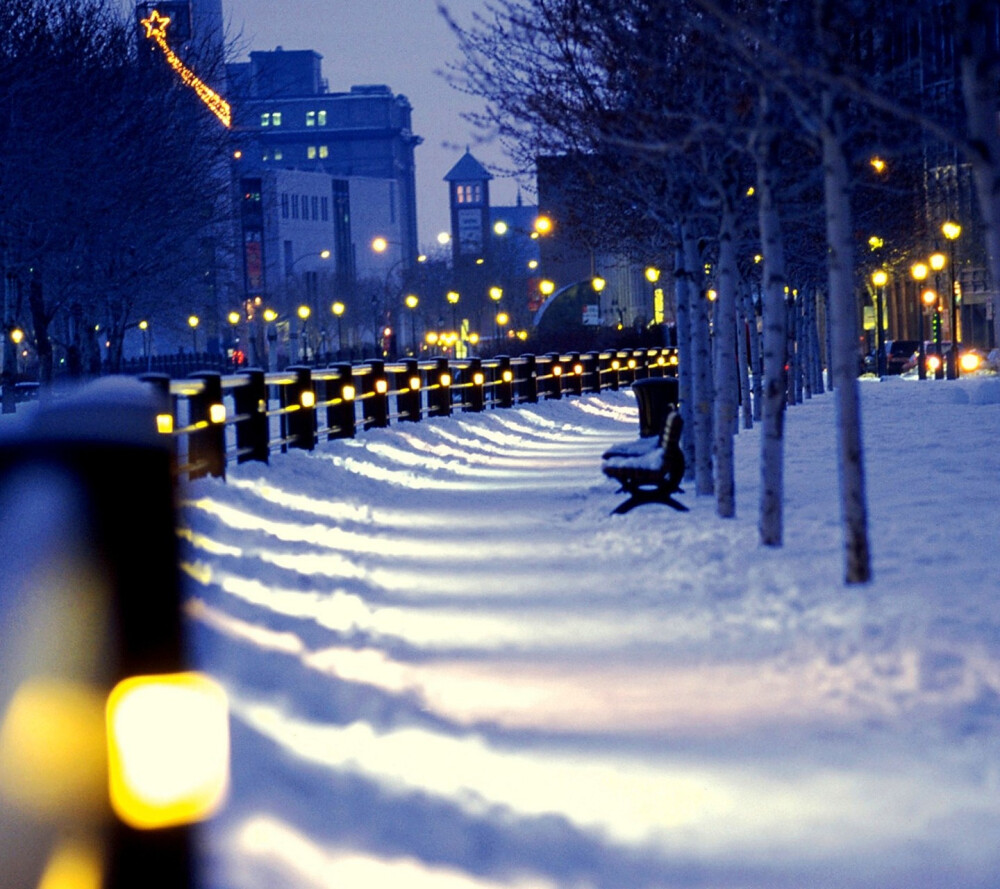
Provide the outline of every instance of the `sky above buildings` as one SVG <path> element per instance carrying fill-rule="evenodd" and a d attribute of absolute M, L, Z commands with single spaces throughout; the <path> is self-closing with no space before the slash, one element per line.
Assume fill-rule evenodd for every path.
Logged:
<path fill-rule="evenodd" d="M 231 38 L 236 38 L 237 60 L 245 60 L 251 50 L 312 49 L 323 55 L 323 73 L 332 92 L 345 91 L 357 84 L 384 84 L 410 99 L 414 132 L 425 140 L 416 151 L 419 244 L 429 246 L 440 231 L 449 229 L 448 196 L 443 177 L 468 147 L 496 176 L 491 185 L 491 202 L 495 205 L 514 204 L 517 187 L 513 179 L 498 174 L 508 163 L 498 141 L 482 141 L 484 135 L 463 119 L 461 113 L 478 108 L 477 100 L 449 86 L 441 72 L 460 57 L 455 38 L 438 12 L 435 0 L 223 0 L 225 21 Z M 468 21 L 473 11 L 483 7 L 483 0 L 449 0 L 448 7 L 460 21 Z"/>

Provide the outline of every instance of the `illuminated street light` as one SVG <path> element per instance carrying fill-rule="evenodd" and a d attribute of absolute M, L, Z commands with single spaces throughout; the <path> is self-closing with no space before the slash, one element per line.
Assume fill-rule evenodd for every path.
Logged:
<path fill-rule="evenodd" d="M 926 379 L 926 362 L 924 341 L 925 337 L 925 323 L 924 319 L 925 307 L 930 305 L 926 299 L 928 293 L 934 294 L 931 289 L 923 293 L 921 299 L 922 304 L 918 309 L 919 344 L 918 349 L 918 379 Z M 911 267 L 911 275 L 918 284 L 922 283 L 927 277 L 929 273 L 928 265 L 922 262 L 916 262 Z"/>
<path fill-rule="evenodd" d="M 960 332 L 958 328 L 958 318 L 955 267 L 955 241 L 961 236 L 962 226 L 953 221 L 949 220 L 942 224 L 941 231 L 949 243 L 950 300 L 951 348 L 948 355 L 946 372 L 948 379 L 957 379 L 959 375 L 959 368 L 958 359 L 960 340 Z"/>
<path fill-rule="evenodd" d="M 461 295 L 456 291 L 452 290 L 446 294 L 446 300 L 452 307 L 452 327 L 457 329 L 457 305 Z"/>
<path fill-rule="evenodd" d="M 555 291 L 555 284 L 550 280 L 544 279 L 539 282 L 539 291 L 544 296 L 549 296 Z"/>
<path fill-rule="evenodd" d="M 377 253 L 383 253 L 388 249 L 389 243 L 384 237 L 378 236 L 373 239 L 371 243 L 371 248 Z"/>
<path fill-rule="evenodd" d="M 553 228 L 553 223 L 550 217 L 541 214 L 534 222 L 534 230 L 537 235 L 545 235 L 550 234 Z"/>
<path fill-rule="evenodd" d="M 883 289 L 888 279 L 887 273 L 881 268 L 872 273 L 871 279 L 875 289 L 874 297 L 875 307 L 875 337 L 876 359 L 876 373 L 881 379 L 885 374 L 885 359 L 883 342 L 882 315 Z"/>
<path fill-rule="evenodd" d="M 193 342 L 193 350 L 194 354 L 197 354 L 197 330 L 200 320 L 198 316 L 193 314 L 188 317 L 188 323 L 192 330 Z"/>
<path fill-rule="evenodd" d="M 503 292 L 502 288 L 498 286 L 494 286 L 489 289 L 489 295 L 492 300 L 498 301 L 502 298 Z"/>

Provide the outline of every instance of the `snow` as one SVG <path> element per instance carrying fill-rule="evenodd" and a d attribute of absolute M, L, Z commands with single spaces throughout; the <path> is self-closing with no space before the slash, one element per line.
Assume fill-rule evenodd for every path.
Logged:
<path fill-rule="evenodd" d="M 756 542 L 759 430 L 741 431 L 736 442 L 738 516 L 719 520 L 712 499 L 679 494 L 689 513 L 650 503 L 618 517 L 609 514 L 624 496 L 600 472 L 600 456 L 612 443 L 636 437 L 634 396 L 625 391 L 400 425 L 229 469 L 229 481 L 199 480 L 183 491 L 181 534 L 194 659 L 226 686 L 232 710 L 233 772 L 229 804 L 202 831 L 202 885 L 230 889 L 281 887 L 500 889 L 699 887 L 717 889 L 987 887 L 1000 871 L 1000 379 L 985 376 L 952 381 L 862 382 L 873 583 L 844 585 L 836 469 L 834 398 L 827 394 L 790 409 L 786 418 L 786 545 L 765 549 Z"/>

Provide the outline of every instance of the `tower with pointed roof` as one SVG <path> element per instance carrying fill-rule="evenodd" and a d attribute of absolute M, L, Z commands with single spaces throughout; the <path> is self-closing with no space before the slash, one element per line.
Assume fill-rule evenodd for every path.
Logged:
<path fill-rule="evenodd" d="M 483 258 L 489 244 L 488 236 L 490 220 L 489 182 L 493 177 L 473 155 L 467 146 L 465 153 L 445 176 L 444 181 L 448 182 L 452 240 L 453 264 L 456 270 L 474 265 Z"/>

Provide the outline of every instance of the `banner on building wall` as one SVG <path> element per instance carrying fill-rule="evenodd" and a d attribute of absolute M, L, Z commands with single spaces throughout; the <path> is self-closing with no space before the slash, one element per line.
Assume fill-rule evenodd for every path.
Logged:
<path fill-rule="evenodd" d="M 478 253 L 482 251 L 483 242 L 482 221 L 481 211 L 477 209 L 461 209 L 457 213 L 459 249 L 461 253 Z"/>

